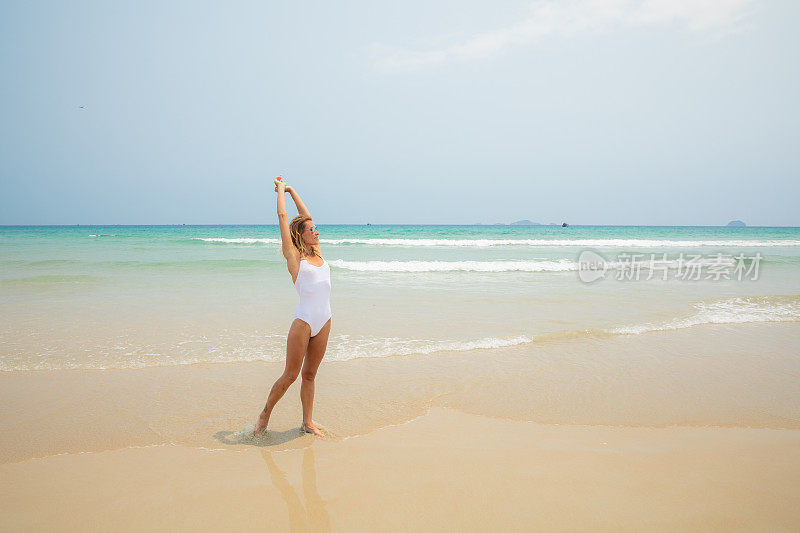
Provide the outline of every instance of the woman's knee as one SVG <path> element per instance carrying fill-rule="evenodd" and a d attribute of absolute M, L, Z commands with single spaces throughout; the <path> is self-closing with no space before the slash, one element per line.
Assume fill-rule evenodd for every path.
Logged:
<path fill-rule="evenodd" d="M 300 372 L 292 370 L 286 370 L 280 379 L 285 383 L 287 387 L 296 381 L 297 378 Z"/>
<path fill-rule="evenodd" d="M 302 371 L 301 375 L 303 381 L 314 381 L 316 375 L 316 371 Z"/>

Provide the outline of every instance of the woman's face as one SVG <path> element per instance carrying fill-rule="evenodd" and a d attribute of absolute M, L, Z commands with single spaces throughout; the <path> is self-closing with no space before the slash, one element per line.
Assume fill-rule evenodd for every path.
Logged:
<path fill-rule="evenodd" d="M 302 238 L 304 243 L 311 245 L 319 245 L 319 233 L 316 229 L 313 220 L 307 220 L 304 224 L 304 230 L 302 234 Z"/>

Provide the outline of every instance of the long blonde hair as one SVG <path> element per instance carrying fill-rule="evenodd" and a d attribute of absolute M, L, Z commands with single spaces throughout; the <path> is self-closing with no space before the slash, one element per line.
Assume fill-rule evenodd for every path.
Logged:
<path fill-rule="evenodd" d="M 301 258 L 308 256 L 313 256 L 317 255 L 313 248 L 305 243 L 302 238 L 302 235 L 306 221 L 313 220 L 309 215 L 297 215 L 290 223 L 290 232 L 292 243 L 299 253 Z"/>

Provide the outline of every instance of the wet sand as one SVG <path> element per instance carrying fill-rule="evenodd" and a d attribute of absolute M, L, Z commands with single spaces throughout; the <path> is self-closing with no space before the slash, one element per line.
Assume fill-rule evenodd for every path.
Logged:
<path fill-rule="evenodd" d="M 414 421 L 339 442 L 316 439 L 293 430 L 282 435 L 296 445 L 281 452 L 270 446 L 209 450 L 173 445 L 55 456 L 0 466 L 4 529 L 117 530 L 232 529 L 242 527 L 275 530 L 507 530 L 752 530 L 791 531 L 800 524 L 800 496 L 796 490 L 800 472 L 800 430 L 674 427 L 670 428 L 546 425 L 471 415 L 444 408 L 436 408 Z"/>
<path fill-rule="evenodd" d="M 202 364 L 140 369 L 0 373 L 0 505 L 5 529 L 145 529 L 262 527 L 349 530 L 556 529 L 647 530 L 797 530 L 800 525 L 800 379 L 800 324 L 712 325 L 630 336 L 567 338 L 499 349 L 323 363 L 318 378 L 314 420 L 331 434 L 323 440 L 300 434 L 299 382 L 292 386 L 275 409 L 267 437 L 253 440 L 245 437 L 282 366 L 275 363 Z"/>

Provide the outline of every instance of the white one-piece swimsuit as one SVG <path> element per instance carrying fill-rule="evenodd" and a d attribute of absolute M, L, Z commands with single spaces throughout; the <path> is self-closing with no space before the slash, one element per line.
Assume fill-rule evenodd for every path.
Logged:
<path fill-rule="evenodd" d="M 301 259 L 298 274 L 294 284 L 300 298 L 299 304 L 293 318 L 298 318 L 309 324 L 311 331 L 311 337 L 316 336 L 331 317 L 330 296 L 331 289 L 330 268 L 328 263 L 323 258 L 323 264 L 319 266 L 312 265 L 306 259 Z"/>

